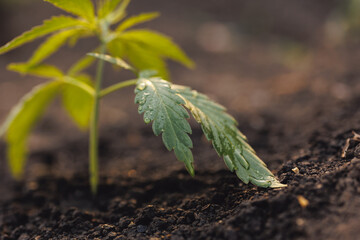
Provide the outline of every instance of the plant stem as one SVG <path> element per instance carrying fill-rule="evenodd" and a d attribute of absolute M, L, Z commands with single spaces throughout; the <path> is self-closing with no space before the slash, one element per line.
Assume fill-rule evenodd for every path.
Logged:
<path fill-rule="evenodd" d="M 91 189 L 93 194 L 96 194 L 97 190 L 99 177 L 98 172 L 98 126 L 100 102 L 100 95 L 102 83 L 103 74 L 104 70 L 104 60 L 100 59 L 98 62 L 96 77 L 95 87 L 94 102 L 91 120 L 90 126 L 89 153 L 89 169 Z M 102 44 L 100 51 L 101 54 L 105 54 L 106 49 L 106 45 Z"/>
<path fill-rule="evenodd" d="M 122 88 L 127 87 L 132 85 L 136 85 L 138 79 L 131 79 L 133 80 L 129 80 L 118 83 L 111 86 L 105 89 L 100 92 L 100 97 L 103 97 L 109 94 Z"/>

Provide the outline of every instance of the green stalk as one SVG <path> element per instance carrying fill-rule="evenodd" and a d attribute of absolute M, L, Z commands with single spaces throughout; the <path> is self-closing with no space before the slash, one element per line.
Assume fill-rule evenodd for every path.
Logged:
<path fill-rule="evenodd" d="M 90 182 L 92 193 L 96 195 L 98 184 L 99 179 L 98 170 L 98 126 L 100 102 L 100 97 L 104 67 L 104 60 L 100 59 L 98 62 L 96 77 L 95 87 L 94 102 L 91 120 L 90 126 L 89 153 L 89 166 Z M 106 49 L 106 45 L 102 44 L 100 51 L 101 54 L 105 54 Z"/>
<path fill-rule="evenodd" d="M 138 79 L 131 79 L 133 80 L 129 80 L 118 83 L 111 86 L 101 91 L 100 96 L 101 98 L 111 93 L 123 88 L 134 85 L 138 82 Z"/>

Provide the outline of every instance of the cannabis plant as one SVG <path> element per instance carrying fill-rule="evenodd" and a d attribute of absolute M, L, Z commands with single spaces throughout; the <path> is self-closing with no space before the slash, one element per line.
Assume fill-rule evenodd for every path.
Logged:
<path fill-rule="evenodd" d="M 59 96 L 65 109 L 80 129 L 89 129 L 89 168 L 91 189 L 95 194 L 98 183 L 98 124 L 100 100 L 110 93 L 129 86 L 135 86 L 135 102 L 139 105 L 138 110 L 143 116 L 145 124 L 152 123 L 152 128 L 155 135 L 162 135 L 163 142 L 169 151 L 173 150 L 178 160 L 184 162 L 189 174 L 194 175 L 192 148 L 191 129 L 188 120 L 190 113 L 201 126 L 205 135 L 231 171 L 235 171 L 238 177 L 246 184 L 250 182 L 261 187 L 284 187 L 266 167 L 265 163 L 256 156 L 255 152 L 247 142 L 246 137 L 238 130 L 236 121 L 226 113 L 224 107 L 214 102 L 204 95 L 184 86 L 177 85 L 165 80 L 169 77 L 165 62 L 168 58 L 189 67 L 195 65 L 182 50 L 168 37 L 159 33 L 145 29 L 131 29 L 132 27 L 159 17 L 158 13 L 153 12 L 125 18 L 129 0 L 98 0 L 95 7 L 91 0 L 44 0 L 74 16 L 55 16 L 21 35 L 0 48 L 0 55 L 36 39 L 50 35 L 35 51 L 31 58 L 25 63 L 14 63 L 9 65 L 8 69 L 24 74 L 32 74 L 49 80 L 45 83 L 37 86 L 25 96 L 21 100 L 13 109 L 0 129 L 0 136 L 4 135 L 7 145 L 7 158 L 13 176 L 18 179 L 22 176 L 27 153 L 27 140 L 32 128 L 55 97 Z M 95 49 L 89 49 L 90 54 L 84 56 L 65 72 L 54 66 L 43 63 L 46 59 L 67 43 L 71 46 L 75 46 L 80 38 L 96 37 L 100 45 Z M 104 89 L 102 87 L 104 65 L 106 61 L 131 71 L 136 75 L 135 79 L 123 81 Z M 84 72 L 97 60 L 97 72 L 94 80 Z"/>

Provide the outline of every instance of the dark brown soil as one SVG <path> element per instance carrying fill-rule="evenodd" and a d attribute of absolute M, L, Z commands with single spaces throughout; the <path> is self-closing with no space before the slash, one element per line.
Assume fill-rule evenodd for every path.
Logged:
<path fill-rule="evenodd" d="M 286 161 L 278 170 L 278 175 L 281 181 L 290 186 L 282 190 L 264 189 L 244 185 L 232 174 L 225 170 L 204 171 L 198 163 L 199 173 L 192 179 L 185 170 L 173 171 L 165 171 L 155 176 L 147 176 L 152 171 L 142 172 L 139 177 L 134 169 L 128 176 L 103 177 L 98 195 L 94 197 L 90 194 L 87 177 L 80 175 L 70 178 L 55 177 L 51 174 L 15 186 L 15 195 L 11 200 L 3 201 L 0 209 L 2 239 L 50 239 L 63 239 L 75 237 L 79 239 L 147 239 L 151 238 L 178 239 L 339 239 L 356 239 L 358 232 L 360 197 L 360 163 L 358 151 L 360 144 L 352 142 L 346 159 L 341 159 L 340 155 L 346 139 L 352 135 L 353 126 L 359 126 L 360 113 L 357 106 L 359 99 L 330 116 L 321 116 L 314 125 L 318 126 L 308 139 L 306 148 L 300 149 L 299 154 Z M 257 142 L 271 149 L 277 146 L 283 148 L 273 137 L 279 129 L 273 127 L 259 134 L 264 141 Z M 69 161 L 66 159 L 56 159 L 52 152 L 43 152 L 32 156 L 51 168 L 52 161 Z M 71 143 L 72 148 L 66 147 L 62 151 L 77 151 L 83 142 Z M 141 137 L 148 142 L 153 141 L 149 131 L 144 129 Z M 141 147 L 162 152 L 160 143 Z M 198 143 L 197 151 L 211 151 L 204 143 Z M 113 137 L 126 135 L 123 130 L 112 129 Z M 116 150 L 125 154 L 131 150 L 131 146 L 123 146 Z M 301 196 L 308 200 L 308 206 L 301 206 L 298 199 Z M 194 137 L 197 142 L 202 141 L 197 130 Z M 299 168 L 299 174 L 292 171 L 295 167 Z M 138 164 L 151 164 L 151 161 L 144 163 L 138 160 Z M 113 139 L 111 135 L 104 143 Z M 200 160 L 205 165 L 206 159 Z M 114 142 L 120 141 L 115 137 Z M 175 159 L 165 159 L 171 161 Z"/>
<path fill-rule="evenodd" d="M 263 189 L 243 184 L 233 173 L 229 172 L 203 136 L 199 127 L 192 121 L 196 177 L 190 177 L 180 162 L 162 146 L 161 139 L 154 137 L 149 126 L 144 126 L 133 104 L 132 90 L 110 97 L 104 105 L 100 144 L 101 166 L 101 182 L 98 195 L 92 196 L 89 190 L 87 171 L 87 135 L 76 131 L 56 105 L 38 126 L 30 142 L 31 152 L 24 180 L 17 183 L 10 178 L 4 158 L 5 146 L 0 143 L 0 239 L 232 239 L 359 239 L 360 205 L 360 142 L 351 139 L 345 158 L 341 157 L 346 140 L 353 137 L 353 131 L 360 133 L 360 99 L 359 42 L 350 41 L 336 46 L 323 45 L 325 37 L 320 30 L 334 5 L 332 1 L 291 1 L 288 7 L 281 7 L 287 1 L 276 1 L 278 5 L 262 6 L 261 16 L 275 16 L 270 27 L 266 21 L 247 22 L 258 17 L 260 6 L 252 1 L 227 2 L 222 9 L 218 1 L 210 1 L 206 8 L 190 1 L 174 1 L 167 5 L 158 0 L 160 10 L 169 21 L 155 21 L 155 28 L 173 35 L 197 62 L 197 70 L 191 71 L 171 65 L 174 82 L 190 85 L 210 95 L 226 106 L 239 122 L 239 128 L 248 136 L 250 143 L 287 188 L 281 189 Z M 202 48 L 194 37 L 202 24 L 208 22 L 233 25 L 243 30 L 255 28 L 263 34 L 254 33 L 230 51 L 212 52 Z M 30 78 L 23 79 L 4 70 L 5 63 L 19 57 L 26 58 L 31 48 L 0 58 L 2 78 L 0 82 L 1 120 L 18 98 L 39 80 Z M 23 20 L 29 7 L 39 9 L 44 5 L 24 6 L 8 17 L 11 27 L 6 34 L 12 36 L 28 27 Z M 303 57 L 273 51 L 284 43 L 282 37 L 300 42 L 306 50 Z M 51 60 L 65 68 L 69 57 L 76 57 L 82 53 L 65 50 L 65 54 Z M 133 6 L 133 11 L 154 10 L 153 4 Z M 282 14 L 273 14 L 286 9 L 292 18 L 284 23 Z M 170 28 L 182 16 L 187 16 L 185 21 L 177 24 L 178 29 Z M 43 11 L 37 18 L 42 19 L 54 12 Z M 115 82 L 120 76 L 108 74 L 107 78 Z M 304 28 L 293 32 L 302 22 L 306 23 Z M 243 18 L 236 14 L 236 6 L 241 9 Z M 1 35 L 0 41 L 9 40 Z M 80 50 L 88 51 L 86 45 Z"/>

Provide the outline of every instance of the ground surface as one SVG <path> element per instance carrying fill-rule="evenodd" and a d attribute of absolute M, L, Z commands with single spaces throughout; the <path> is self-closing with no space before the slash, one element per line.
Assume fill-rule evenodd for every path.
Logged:
<path fill-rule="evenodd" d="M 227 2 L 209 1 L 206 7 L 192 1 L 173 1 L 170 5 L 158 0 L 153 4 L 134 0 L 132 11 L 161 9 L 165 21 L 156 20 L 152 26 L 173 36 L 198 63 L 194 72 L 171 64 L 173 81 L 188 85 L 208 94 L 226 106 L 239 122 L 239 127 L 248 137 L 251 144 L 269 167 L 287 187 L 279 190 L 258 188 L 244 184 L 228 171 L 194 123 L 193 141 L 197 175 L 192 179 L 173 155 L 165 150 L 160 139 L 153 136 L 150 126 L 144 126 L 133 102 L 132 90 L 110 96 L 103 108 L 101 136 L 101 182 L 98 195 L 94 197 L 90 194 L 87 175 L 87 136 L 74 128 L 56 104 L 39 124 L 30 141 L 31 153 L 24 180 L 17 183 L 9 177 L 4 157 L 5 145 L 0 143 L 0 239 L 256 239 L 359 239 L 360 203 L 360 142 L 351 140 L 345 158 L 340 157 L 347 139 L 353 137 L 352 131 L 360 133 L 360 45 L 356 40 L 336 44 L 323 32 L 334 1 L 290 1 L 287 6 L 282 0 L 268 7 L 265 0 L 260 6 L 252 1 Z M 29 77 L 23 78 L 5 71 L 6 62 L 24 60 L 32 52 L 31 46 L 0 58 L 1 73 L 0 86 L 0 120 L 4 119 L 8 111 L 20 96 L 41 80 Z M 56 12 L 50 7 L 35 1 L 16 10 L 10 7 L 6 14 L 0 14 L 9 23 L 1 26 L 0 41 L 4 42 L 44 18 Z M 91 44 L 84 43 L 79 51 L 65 50 L 64 55 L 50 59 L 66 69 L 69 59 L 76 57 L 92 48 Z M 107 75 L 108 81 L 116 82 L 123 75 L 117 73 Z M 34 9 L 42 9 L 31 21 L 25 21 Z M 215 43 L 207 40 L 222 36 Z"/>

